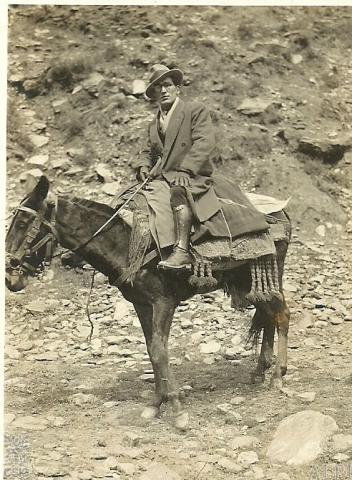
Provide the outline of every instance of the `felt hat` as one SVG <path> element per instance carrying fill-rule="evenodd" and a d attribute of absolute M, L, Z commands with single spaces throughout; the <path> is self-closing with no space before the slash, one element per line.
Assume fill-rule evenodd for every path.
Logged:
<path fill-rule="evenodd" d="M 151 69 L 152 73 L 148 85 L 147 85 L 145 93 L 147 97 L 152 98 L 153 93 L 153 89 L 157 83 L 166 77 L 171 77 L 175 85 L 180 85 L 183 80 L 183 72 L 178 69 L 170 69 L 166 66 L 161 64 L 155 64 Z"/>

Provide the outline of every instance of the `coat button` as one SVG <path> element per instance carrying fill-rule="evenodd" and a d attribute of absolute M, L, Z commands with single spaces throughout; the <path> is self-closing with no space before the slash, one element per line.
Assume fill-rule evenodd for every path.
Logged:
<path fill-rule="evenodd" d="M 182 142 L 181 145 L 182 147 L 186 146 L 186 143 Z"/>

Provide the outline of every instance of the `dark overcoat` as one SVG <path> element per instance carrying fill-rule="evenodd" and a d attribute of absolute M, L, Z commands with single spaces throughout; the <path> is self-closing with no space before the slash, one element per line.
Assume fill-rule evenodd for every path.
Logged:
<path fill-rule="evenodd" d="M 168 125 L 164 139 L 158 129 L 158 119 L 157 114 L 148 127 L 147 146 L 132 163 L 132 167 L 136 170 L 143 166 L 150 168 L 155 167 L 160 157 L 159 167 L 153 172 L 156 177 L 164 177 L 169 183 L 175 172 L 188 172 L 191 178 L 191 186 L 189 190 L 194 213 L 200 224 L 218 216 L 220 210 L 224 211 L 224 205 L 218 197 L 226 198 L 235 202 L 230 206 L 226 204 L 227 221 L 233 236 L 257 230 L 265 230 L 268 226 L 263 215 L 252 207 L 239 189 L 232 184 L 223 190 L 227 179 L 222 178 L 219 183 L 213 175 L 214 168 L 213 162 L 218 156 L 214 129 L 209 111 L 205 105 L 197 102 L 185 102 L 179 99 Z M 219 236 L 228 235 L 228 230 L 227 226 L 219 231 Z M 246 203 L 245 209 L 240 207 L 241 201 Z M 241 225 L 236 224 L 241 218 Z"/>

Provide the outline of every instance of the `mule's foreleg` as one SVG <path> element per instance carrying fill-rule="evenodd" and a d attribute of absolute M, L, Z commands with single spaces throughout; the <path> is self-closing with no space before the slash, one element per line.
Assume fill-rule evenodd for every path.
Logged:
<path fill-rule="evenodd" d="M 148 406 L 144 409 L 142 414 L 143 418 L 148 418 L 148 419 L 157 417 L 159 413 L 159 409 L 162 402 L 161 391 L 161 376 L 158 369 L 156 364 L 153 363 L 151 352 L 152 335 L 153 329 L 152 325 L 153 313 L 153 309 L 151 305 L 134 303 L 134 307 L 142 327 L 145 338 L 148 354 L 152 364 L 155 382 L 155 392 L 154 397 Z"/>
<path fill-rule="evenodd" d="M 287 356 L 288 340 L 288 336 L 290 312 L 284 300 L 282 307 L 279 311 L 274 314 L 274 320 L 278 334 L 278 351 L 275 369 L 271 381 L 271 385 L 278 388 L 282 388 L 282 377 L 286 374 L 287 370 Z"/>
<path fill-rule="evenodd" d="M 174 299 L 161 299 L 153 305 L 153 331 L 150 351 L 151 359 L 160 380 L 160 394 L 161 402 L 165 402 L 170 401 L 175 415 L 175 426 L 181 429 L 186 428 L 188 421 L 188 414 L 182 410 L 179 388 L 172 373 L 169 365 L 168 350 L 168 341 L 170 329 L 176 305 Z"/>

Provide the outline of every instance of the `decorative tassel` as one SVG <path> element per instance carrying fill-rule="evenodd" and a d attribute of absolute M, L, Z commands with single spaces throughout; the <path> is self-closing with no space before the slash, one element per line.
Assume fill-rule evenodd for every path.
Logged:
<path fill-rule="evenodd" d="M 275 300 L 282 300 L 282 295 L 279 289 L 277 261 L 275 255 L 266 255 L 250 261 L 251 279 L 252 283 L 250 292 L 247 294 L 246 299 L 253 304 Z"/>
<path fill-rule="evenodd" d="M 204 293 L 210 291 L 216 287 L 218 283 L 217 279 L 213 277 L 212 273 L 211 264 L 210 262 L 206 262 L 199 260 L 197 260 L 194 265 L 193 270 L 193 274 L 188 279 L 189 284 L 193 287 L 196 288 L 199 293 Z"/>
<path fill-rule="evenodd" d="M 136 274 L 142 266 L 145 254 L 151 242 L 151 238 L 149 228 L 149 222 L 148 215 L 142 211 L 135 210 L 133 213 L 133 223 L 129 246 L 128 267 L 128 276 L 126 281 L 131 283 L 134 279 Z"/>

